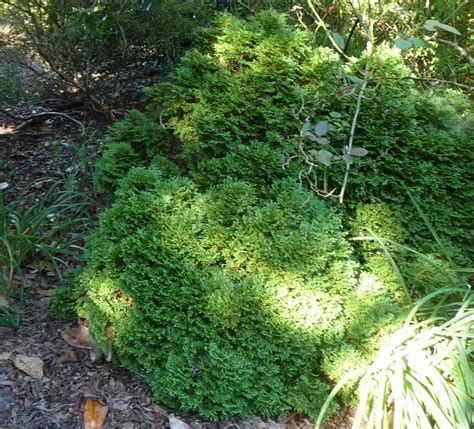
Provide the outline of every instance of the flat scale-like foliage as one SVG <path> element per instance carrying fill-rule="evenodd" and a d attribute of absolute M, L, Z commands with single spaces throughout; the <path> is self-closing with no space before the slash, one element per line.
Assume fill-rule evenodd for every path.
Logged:
<path fill-rule="evenodd" d="M 397 326 L 400 309 L 408 294 L 420 295 L 458 281 L 439 258 L 439 245 L 423 245 L 434 254 L 418 258 L 403 251 L 398 274 L 385 258 L 379 243 L 348 241 L 349 235 L 365 235 L 369 231 L 403 245 L 425 243 L 430 221 L 440 232 L 442 243 L 460 262 L 468 254 L 470 169 L 468 105 L 462 96 L 450 92 L 448 106 L 439 95 L 418 93 L 399 57 L 382 46 L 371 59 L 372 75 L 362 104 L 353 144 L 367 152 L 351 169 L 345 204 L 338 207 L 308 191 L 299 173 L 304 167 L 296 158 L 302 123 L 324 124 L 323 144 L 339 152 L 347 143 L 357 87 L 354 77 L 366 65 L 364 57 L 345 66 L 331 49 L 314 46 L 312 35 L 289 26 L 282 15 L 267 11 L 246 22 L 224 14 L 213 29 L 202 33 L 202 49 L 187 52 L 169 79 L 149 90 L 149 112 L 133 112 L 110 131 L 98 176 L 107 189 L 116 191 L 113 206 L 102 215 L 100 228 L 89 238 L 86 268 L 80 277 L 79 315 L 88 319 L 94 336 L 106 348 L 108 327 L 115 330 L 114 350 L 118 359 L 150 384 L 158 401 L 176 412 L 195 412 L 210 420 L 257 413 L 271 417 L 296 411 L 315 416 L 326 396 L 329 381 L 339 381 L 350 370 L 368 365 L 384 334 Z M 344 163 L 326 170 L 329 185 L 340 186 Z M 407 191 L 418 200 L 429 222 L 422 222 Z M 308 153 L 321 147 L 321 143 L 310 139 L 303 142 Z M 343 395 L 348 402 L 353 396 L 349 388 Z M 324 172 L 323 165 L 314 167 L 317 174 Z M 386 250 L 394 252 L 396 247 L 391 241 Z M 178 162 L 176 166 L 164 157 L 168 155 Z"/>
<path fill-rule="evenodd" d="M 351 251 L 342 231 L 340 218 L 308 192 L 298 188 L 291 182 L 275 182 L 265 198 L 259 197 L 255 184 L 229 179 L 203 193 L 190 180 L 181 178 L 162 180 L 154 169 L 135 168 L 122 180 L 113 205 L 101 218 L 101 226 L 89 243 L 89 267 L 81 276 L 82 287 L 87 290 L 87 297 L 79 312 L 89 320 L 93 335 L 105 346 L 107 326 L 115 329 L 114 351 L 120 360 L 150 384 L 158 401 L 172 410 L 198 413 L 205 418 L 214 419 L 260 413 L 269 416 L 283 415 L 294 409 L 314 416 L 329 390 L 318 368 L 322 353 L 344 339 L 354 302 L 358 302 L 354 277 L 356 266 L 350 257 Z M 375 329 L 388 316 L 386 310 L 376 322 L 366 322 Z M 389 296 L 384 295 L 385 309 L 392 306 Z M 362 345 L 364 339 L 359 335 L 356 340 Z"/>

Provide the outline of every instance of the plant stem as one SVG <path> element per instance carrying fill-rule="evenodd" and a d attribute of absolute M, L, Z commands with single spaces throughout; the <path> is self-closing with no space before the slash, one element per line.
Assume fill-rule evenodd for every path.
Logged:
<path fill-rule="evenodd" d="M 361 108 L 361 104 L 364 92 L 367 86 L 369 78 L 370 72 L 370 64 L 368 60 L 365 68 L 363 81 L 357 97 L 356 106 L 355 112 L 353 117 L 352 122 L 348 144 L 348 148 L 347 152 L 349 155 L 352 150 L 356 127 Z M 339 197 L 339 202 L 343 203 L 344 196 L 347 185 L 350 169 L 350 163 L 346 162 L 346 167 L 344 176 Z"/>

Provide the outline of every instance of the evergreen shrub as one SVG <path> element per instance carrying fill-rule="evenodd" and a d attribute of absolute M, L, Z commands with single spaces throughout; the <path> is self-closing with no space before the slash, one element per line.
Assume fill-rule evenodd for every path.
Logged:
<path fill-rule="evenodd" d="M 100 229 L 89 239 L 87 268 L 80 277 L 80 289 L 87 292 L 79 311 L 79 315 L 88 319 L 92 333 L 102 346 L 107 346 L 107 327 L 112 326 L 115 332 L 114 351 L 119 360 L 150 384 L 157 400 L 172 411 L 193 412 L 212 420 L 257 413 L 269 416 L 285 415 L 292 410 L 315 416 L 329 390 L 319 366 L 324 352 L 336 348 L 348 332 L 353 332 L 355 349 L 365 354 L 363 330 L 356 333 L 350 323 L 360 321 L 360 309 L 365 308 L 363 315 L 373 314 L 365 322 L 364 329 L 373 334 L 394 309 L 390 295 L 379 291 L 358 289 L 356 278 L 357 266 L 351 258 L 351 251 L 342 228 L 340 217 L 307 191 L 300 189 L 289 180 L 277 181 L 267 190 L 265 198 L 259 196 L 257 184 L 229 178 L 203 192 L 189 179 L 176 177 L 162 180 L 159 171 L 152 168 L 134 168 L 121 181 L 113 206 L 102 215 Z M 374 308 L 369 305 L 372 296 Z"/>
<path fill-rule="evenodd" d="M 348 235 L 366 235 L 370 231 L 400 244 L 423 243 L 430 230 L 414 209 L 407 191 L 426 209 L 426 217 L 439 231 L 446 248 L 454 249 L 460 261 L 468 254 L 468 197 L 471 155 L 468 149 L 468 104 L 456 93 L 448 106 L 439 95 L 418 93 L 399 57 L 382 46 L 373 57 L 373 77 L 363 102 L 354 144 L 368 149 L 368 155 L 352 166 L 345 204 L 336 208 L 330 199 L 319 199 L 297 180 L 303 167 L 295 158 L 302 122 L 329 121 L 331 147 L 339 151 L 346 144 L 355 103 L 351 78 L 365 65 L 366 57 L 345 66 L 334 52 L 314 45 L 312 35 L 289 26 L 282 15 L 266 11 L 246 21 L 223 14 L 214 29 L 202 32 L 201 50 L 190 50 L 168 80 L 148 90 L 149 108 L 145 114 L 131 113 L 129 127 L 119 123 L 109 134 L 109 142 L 100 168 L 110 189 L 116 189 L 114 204 L 102 215 L 100 228 L 88 239 L 87 266 L 79 280 L 82 293 L 78 313 L 89 320 L 94 337 L 106 348 L 108 327 L 114 327 L 116 357 L 150 384 L 158 401 L 176 412 L 195 412 L 211 420 L 258 413 L 267 416 L 283 415 L 292 410 L 315 416 L 327 392 L 327 383 L 340 381 L 350 368 L 368 366 L 384 335 L 399 325 L 400 302 L 407 302 L 407 289 L 416 296 L 438 288 L 446 280 L 437 245 L 427 246 L 433 254 L 421 259 L 401 250 L 404 285 L 378 246 L 367 242 L 349 242 Z M 342 168 L 327 168 L 328 183 L 340 186 Z M 158 127 L 157 110 L 172 137 Z M 304 141 L 307 151 L 320 148 L 314 141 Z M 180 170 L 163 157 L 172 154 Z M 349 388 L 344 394 L 347 401 L 352 394 Z M 395 243 L 386 246 L 394 252 Z"/>
<path fill-rule="evenodd" d="M 217 22 L 217 27 L 203 34 L 202 51 L 189 51 L 167 81 L 148 90 L 151 111 L 159 108 L 166 123 L 180 141 L 182 157 L 192 177 L 203 186 L 219 183 L 222 177 L 229 175 L 238 177 L 251 169 L 256 181 L 271 181 L 270 177 L 295 177 L 306 168 L 292 161 L 284 171 L 281 165 L 294 154 L 302 124 L 306 119 L 313 123 L 326 120 L 333 126 L 329 134 L 331 145 L 339 153 L 347 142 L 355 106 L 354 85 L 347 76 L 356 76 L 365 68 L 366 56 L 345 65 L 332 50 L 315 46 L 312 36 L 287 24 L 283 15 L 266 11 L 246 21 L 225 14 Z M 460 93 L 452 90 L 441 92 L 423 92 L 417 89 L 399 53 L 381 44 L 371 58 L 372 73 L 355 132 L 354 145 L 364 147 L 370 152 L 352 167 L 346 194 L 346 209 L 351 218 L 368 202 L 377 201 L 388 206 L 393 222 L 399 222 L 403 229 L 402 242 L 426 252 L 433 252 L 431 234 L 419 217 L 408 196 L 408 191 L 419 201 L 427 216 L 460 264 L 472 257 L 472 235 L 470 207 L 473 193 L 472 180 L 474 158 L 470 149 L 474 125 L 470 101 Z M 329 189 L 341 187 L 343 169 L 336 163 L 327 169 Z M 322 148 L 316 143 L 306 139 L 305 144 L 306 153 Z M 322 181 L 322 165 L 316 172 Z M 262 156 L 265 146 L 271 155 Z M 337 111 L 339 119 L 330 116 Z M 392 233 L 386 229 L 381 235 Z"/>

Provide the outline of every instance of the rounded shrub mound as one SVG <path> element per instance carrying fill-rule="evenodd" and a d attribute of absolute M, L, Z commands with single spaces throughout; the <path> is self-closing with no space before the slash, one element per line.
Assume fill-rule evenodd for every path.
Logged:
<path fill-rule="evenodd" d="M 114 356 L 150 384 L 158 401 L 175 412 L 193 412 L 212 420 L 258 413 L 269 417 L 295 411 L 315 416 L 325 398 L 330 383 L 344 378 L 348 370 L 368 365 L 384 334 L 396 327 L 401 310 L 397 303 L 436 289 L 447 280 L 437 248 L 452 248 L 461 261 L 468 252 L 468 196 L 471 156 L 468 150 L 468 105 L 461 96 L 452 94 L 452 104 L 446 107 L 439 96 L 421 94 L 414 86 L 399 56 L 382 46 L 371 58 L 371 75 L 356 128 L 354 144 L 369 151 L 352 165 L 344 204 L 334 208 L 330 198 L 322 199 L 307 191 L 304 170 L 308 165 L 300 154 L 320 154 L 321 140 L 339 164 L 314 163 L 310 172 L 337 189 L 340 185 L 345 166 L 339 155 L 347 143 L 354 111 L 357 73 L 365 67 L 366 57 L 344 65 L 332 50 L 314 46 L 312 35 L 289 26 L 282 15 L 267 11 L 245 21 L 226 15 L 220 17 L 215 28 L 202 32 L 202 49 L 189 51 L 167 81 L 149 90 L 149 111 L 143 115 L 135 111 L 110 131 L 100 168 L 107 188 L 116 190 L 113 206 L 102 215 L 100 227 L 89 239 L 86 268 L 80 276 L 79 314 L 89 320 L 91 331 L 104 348 L 108 345 L 107 331 L 114 330 Z M 352 236 L 374 233 L 390 240 L 384 249 L 404 258 L 398 271 L 387 261 L 378 241 L 348 241 L 349 230 Z M 425 242 L 432 223 L 440 233 L 439 242 L 421 249 L 434 254 L 415 258 L 407 247 Z M 324 124 L 325 134 L 305 140 L 301 128 L 305 124 Z M 426 211 L 426 223 L 421 220 L 408 195 L 412 195 Z M 157 110 L 168 129 L 165 133 L 156 117 Z M 349 388 L 343 395 L 348 402 L 354 395 Z M 171 154 L 181 168 L 167 160 Z"/>
<path fill-rule="evenodd" d="M 90 239 L 88 249 L 88 267 L 80 277 L 81 288 L 85 291 L 79 314 L 89 320 L 92 333 L 103 346 L 107 345 L 107 328 L 112 327 L 115 333 L 114 352 L 118 359 L 150 384 L 158 401 L 173 411 L 195 412 L 207 419 L 220 419 L 257 413 L 269 416 L 283 415 L 293 410 L 315 416 L 329 391 L 319 368 L 323 353 L 344 340 L 356 300 L 355 264 L 351 261 L 351 250 L 342 232 L 340 218 L 312 195 L 287 181 L 276 182 L 264 198 L 259 197 L 255 186 L 247 182 L 229 179 L 205 192 L 200 191 L 186 178 L 160 179 L 160 171 L 136 167 L 122 180 L 113 206 L 102 215 L 100 227 Z"/>
<path fill-rule="evenodd" d="M 354 157 L 345 195 L 346 211 L 352 219 L 363 206 L 374 201 L 386 204 L 393 222 L 399 222 L 403 228 L 402 243 L 427 252 L 439 252 L 432 244 L 432 235 L 413 206 L 408 193 L 414 196 L 460 265 L 472 256 L 471 200 L 473 195 L 472 178 L 474 163 L 470 142 L 473 128 L 471 103 L 455 90 L 432 92 L 418 90 L 399 52 L 380 44 L 370 59 L 365 56 L 345 64 L 331 49 L 315 46 L 313 35 L 289 25 L 282 14 L 266 11 L 246 21 L 227 15 L 221 16 L 212 30 L 203 33 L 201 50 L 187 51 L 176 70 L 163 82 L 148 90 L 150 114 L 159 109 L 163 120 L 179 141 L 178 152 L 191 177 L 203 188 L 218 183 L 227 176 L 268 185 L 274 178 L 311 176 L 322 187 L 327 180 L 327 190 L 340 191 L 345 167 L 340 156 L 348 142 L 359 87 L 356 83 L 368 60 L 371 65 L 371 73 L 355 129 L 354 146 L 366 149 L 369 153 L 361 159 Z M 299 139 L 304 121 L 312 124 L 329 121 L 328 144 L 323 146 L 314 139 Z M 322 147 L 332 156 L 329 166 L 317 160 Z M 380 228 L 381 236 L 393 232 Z"/>

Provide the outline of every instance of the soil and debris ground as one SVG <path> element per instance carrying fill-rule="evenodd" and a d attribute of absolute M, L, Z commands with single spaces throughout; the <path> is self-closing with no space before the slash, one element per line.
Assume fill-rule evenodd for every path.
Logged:
<path fill-rule="evenodd" d="M 71 429 L 84 427 L 84 407 L 87 398 L 93 398 L 108 406 L 108 412 L 103 428 L 143 429 L 148 428 L 169 428 L 170 424 L 168 412 L 155 403 L 147 386 L 136 379 L 123 367 L 104 363 L 96 364 L 90 360 L 88 350 L 73 348 L 62 339 L 62 332 L 77 325 L 77 321 L 65 322 L 56 320 L 49 310 L 49 292 L 60 284 L 53 270 L 38 270 L 32 265 L 26 268 L 25 276 L 30 283 L 29 293 L 23 305 L 8 298 L 7 305 L 21 312 L 21 322 L 19 328 L 15 330 L 0 325 L 0 428 L 23 429 L 65 428 Z M 11 135 L 6 135 L 26 118 L 37 112 L 55 110 L 50 106 L 44 104 L 35 108 L 23 104 L 0 111 L 0 182 L 8 182 L 10 194 L 21 199 L 26 208 L 39 199 L 51 181 L 58 180 L 79 169 L 78 163 L 87 161 L 84 157 L 93 156 L 98 147 L 82 147 L 81 157 L 78 161 L 78 150 L 80 143 L 80 131 L 75 123 L 65 117 L 55 117 Z M 256 417 L 245 420 L 234 420 L 216 423 L 206 423 L 189 416 L 180 416 L 182 428 L 217 429 L 253 429 L 314 428 L 313 424 L 305 420 L 292 417 L 280 422 L 266 421 Z M 17 356 L 37 357 L 43 362 L 43 377 L 36 379 L 17 368 L 14 363 Z M 91 117 L 85 108 L 76 107 L 62 112 L 85 124 L 91 124 Z M 105 128 L 104 124 L 92 117 L 92 126 L 100 132 Z M 328 428 L 348 428 L 339 417 Z M 83 176 L 85 191 L 91 190 L 90 177 Z M 82 225 L 82 235 L 93 225 Z M 53 104 L 64 104 L 64 100 L 56 100 Z M 78 263 L 71 259 L 71 269 Z"/>

